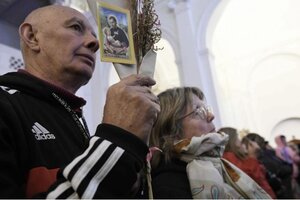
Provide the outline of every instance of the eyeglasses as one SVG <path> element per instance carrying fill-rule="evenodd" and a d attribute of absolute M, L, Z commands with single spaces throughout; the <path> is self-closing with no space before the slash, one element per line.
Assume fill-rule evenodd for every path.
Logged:
<path fill-rule="evenodd" d="M 202 106 L 198 107 L 197 107 L 191 112 L 179 118 L 178 120 L 181 120 L 187 117 L 192 115 L 193 118 L 198 119 L 206 120 L 208 116 L 208 114 L 211 114 L 212 116 L 213 112 L 211 106 L 210 106 L 203 104 Z"/>

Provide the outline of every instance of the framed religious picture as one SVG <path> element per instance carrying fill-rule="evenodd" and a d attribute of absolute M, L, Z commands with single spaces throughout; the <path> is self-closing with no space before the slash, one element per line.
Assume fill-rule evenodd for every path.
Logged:
<path fill-rule="evenodd" d="M 108 62 L 130 64 L 135 64 L 136 62 L 134 47 L 132 31 L 130 12 L 129 10 L 115 5 L 104 2 L 97 2 L 97 14 L 99 33 L 100 51 L 101 57 L 101 61 Z"/>

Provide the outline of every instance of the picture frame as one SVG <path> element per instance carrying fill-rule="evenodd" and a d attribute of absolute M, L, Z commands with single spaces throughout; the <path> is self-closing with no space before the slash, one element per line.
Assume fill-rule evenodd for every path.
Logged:
<path fill-rule="evenodd" d="M 106 2 L 97 2 L 97 20 L 99 32 L 100 53 L 100 57 L 101 61 L 106 62 L 118 63 L 129 64 L 136 64 L 136 60 L 134 48 L 131 20 L 131 19 L 129 10 Z"/>

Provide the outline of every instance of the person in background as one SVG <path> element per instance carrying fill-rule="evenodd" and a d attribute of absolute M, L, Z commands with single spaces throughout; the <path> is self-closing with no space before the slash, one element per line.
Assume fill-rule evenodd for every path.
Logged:
<path fill-rule="evenodd" d="M 266 199 L 270 197 L 263 189 L 244 173 L 228 161 L 221 159 L 228 137 L 226 134 L 216 133 L 213 122 L 214 116 L 211 109 L 206 103 L 204 99 L 204 95 L 201 90 L 195 87 L 179 87 L 166 90 L 158 95 L 160 103 L 161 109 L 152 131 L 150 138 L 150 148 L 157 148 L 161 150 L 154 151 L 151 162 L 152 170 L 152 177 L 153 195 L 155 199 L 166 198 L 171 199 L 175 198 L 188 199 L 218 199 L 261 198 Z"/>
<path fill-rule="evenodd" d="M 291 165 L 280 159 L 275 155 L 275 150 L 270 146 L 269 146 L 267 141 L 257 133 L 248 133 L 245 137 L 252 141 L 254 141 L 258 144 L 260 148 L 260 152 L 258 154 L 257 158 L 264 166 L 266 170 L 266 176 L 269 183 L 275 193 L 277 198 L 280 199 L 292 199 L 293 195 L 291 185 L 292 165 Z"/>
<path fill-rule="evenodd" d="M 292 136 L 292 141 L 291 139 L 288 143 L 288 147 L 289 146 L 295 151 L 298 156 L 300 156 L 300 140 L 295 138 L 295 136 Z M 300 184 L 300 177 L 298 174 L 297 183 Z M 298 163 L 298 168 L 300 167 L 300 163 Z"/>
<path fill-rule="evenodd" d="M 276 196 L 274 192 L 268 182 L 266 178 L 266 172 L 263 166 L 257 159 L 259 147 L 257 143 L 253 141 L 248 140 L 244 140 L 244 145 L 241 141 L 238 136 L 237 129 L 230 127 L 224 127 L 219 129 L 219 132 L 223 132 L 229 135 L 229 141 L 226 147 L 224 152 L 223 157 L 224 158 L 232 163 L 247 174 L 259 185 L 274 199 Z"/>
<path fill-rule="evenodd" d="M 25 70 L 8 73 L 0 77 L 0 192 L 0 198 L 11 198 L 15 199 L 32 198 L 72 198 L 90 199 L 95 198 L 146 198 L 147 192 L 144 177 L 149 136 L 150 132 L 160 108 L 156 96 L 152 94 L 149 87 L 155 84 L 154 80 L 149 77 L 134 75 L 125 78 L 108 89 L 102 122 L 98 127 L 93 137 L 90 137 L 89 132 L 82 114 L 82 107 L 87 102 L 74 94 L 80 87 L 88 83 L 94 71 L 96 59 L 95 54 L 99 47 L 98 40 L 95 33 L 86 17 L 76 10 L 68 7 L 53 5 L 40 8 L 30 13 L 19 28 L 19 32 L 21 40 L 21 48 L 25 64 Z"/>
<path fill-rule="evenodd" d="M 298 165 L 300 162 L 300 158 L 298 154 L 290 147 L 287 144 L 286 139 L 284 135 L 280 135 L 274 138 L 277 146 L 275 149 L 276 155 L 278 157 L 282 160 L 292 165 L 293 169 L 292 177 L 291 182 L 294 198 L 299 199 L 300 197 L 300 189 L 297 179 L 299 175 L 299 170 Z"/>

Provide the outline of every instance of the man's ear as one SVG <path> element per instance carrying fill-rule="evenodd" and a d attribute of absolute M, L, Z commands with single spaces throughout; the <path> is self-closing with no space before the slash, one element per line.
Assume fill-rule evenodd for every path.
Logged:
<path fill-rule="evenodd" d="M 39 43 L 37 37 L 36 38 L 36 33 L 33 28 L 33 26 L 29 23 L 24 22 L 24 23 L 21 24 L 19 28 L 19 33 L 20 37 L 25 44 L 32 50 L 35 51 L 39 51 L 40 49 Z"/>

